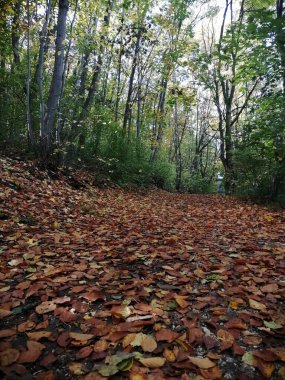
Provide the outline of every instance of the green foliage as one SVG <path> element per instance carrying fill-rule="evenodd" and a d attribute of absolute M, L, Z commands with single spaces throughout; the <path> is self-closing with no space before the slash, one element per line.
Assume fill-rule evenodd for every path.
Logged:
<path fill-rule="evenodd" d="M 214 185 L 212 182 L 212 180 L 210 176 L 203 177 L 198 173 L 190 173 L 188 169 L 188 171 L 184 170 L 182 174 L 182 184 L 181 189 L 182 191 L 186 191 L 193 194 L 204 194 L 211 193 L 215 192 Z"/>

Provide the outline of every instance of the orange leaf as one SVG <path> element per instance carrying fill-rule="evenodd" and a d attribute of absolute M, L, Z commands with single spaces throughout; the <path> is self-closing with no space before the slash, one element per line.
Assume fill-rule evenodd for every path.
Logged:
<path fill-rule="evenodd" d="M 275 365 L 272 363 L 263 361 L 262 359 L 258 358 L 257 359 L 257 367 L 263 375 L 265 377 L 268 379 L 270 379 L 272 374 L 273 373 L 275 369 Z"/>
<path fill-rule="evenodd" d="M 176 360 L 176 356 L 173 351 L 169 349 L 166 347 L 163 352 L 163 355 L 168 362 L 175 362 Z"/>

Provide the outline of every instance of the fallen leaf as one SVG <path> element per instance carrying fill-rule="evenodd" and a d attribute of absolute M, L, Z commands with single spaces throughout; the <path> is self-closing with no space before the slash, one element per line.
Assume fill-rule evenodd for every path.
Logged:
<path fill-rule="evenodd" d="M 189 359 L 191 362 L 192 363 L 201 369 L 207 369 L 211 368 L 215 366 L 215 363 L 210 360 L 209 358 L 195 357 L 189 356 Z"/>
<path fill-rule="evenodd" d="M 222 377 L 222 373 L 221 369 L 216 366 L 208 369 L 200 369 L 201 374 L 203 377 L 203 378 L 212 380 L 221 379 Z"/>
<path fill-rule="evenodd" d="M 254 309 L 257 310 L 265 311 L 266 310 L 266 306 L 263 304 L 259 302 L 252 299 L 249 299 L 249 306 Z"/>
<path fill-rule="evenodd" d="M 142 350 L 145 352 L 152 352 L 157 348 L 157 344 L 155 340 L 152 336 L 148 335 L 144 337 L 141 343 Z"/>
<path fill-rule="evenodd" d="M 158 368 L 162 367 L 165 363 L 166 359 L 165 358 L 157 357 L 152 357 L 150 358 L 140 358 L 139 361 L 145 366 L 149 368 Z"/>
<path fill-rule="evenodd" d="M 86 371 L 83 363 L 73 362 L 72 362 L 68 364 L 68 368 L 71 374 L 78 376 L 80 375 L 84 375 L 87 371 Z"/>
<path fill-rule="evenodd" d="M 269 348 L 269 350 L 275 354 L 279 359 L 280 360 L 285 362 L 285 348 L 283 347 L 277 347 L 275 348 Z"/>
<path fill-rule="evenodd" d="M 278 285 L 276 284 L 270 284 L 260 287 L 260 290 L 265 293 L 276 293 L 279 289 Z"/>
<path fill-rule="evenodd" d="M 125 305 L 121 305 L 117 306 L 113 306 L 111 310 L 111 314 L 117 318 L 121 318 L 125 319 L 131 315 L 132 313 L 132 309 L 129 307 Z"/>
<path fill-rule="evenodd" d="M 163 355 L 165 359 L 169 362 L 173 362 L 172 363 L 176 361 L 176 356 L 173 350 L 171 350 L 168 348 L 166 346 L 163 352 Z"/>
<path fill-rule="evenodd" d="M 246 364 L 253 366 L 256 366 L 257 364 L 257 360 L 254 356 L 252 352 L 246 352 L 242 357 L 242 361 Z"/>
<path fill-rule="evenodd" d="M 280 324 L 273 321 L 264 321 L 264 325 L 268 328 L 272 330 L 278 329 L 282 328 L 282 324 L 281 326 Z"/>
<path fill-rule="evenodd" d="M 54 334 L 50 331 L 36 331 L 38 332 L 33 332 L 27 333 L 27 336 L 32 340 L 37 341 L 43 338 L 49 338 Z"/>
<path fill-rule="evenodd" d="M 19 350 L 12 348 L 10 348 L 0 352 L 0 366 L 1 366 L 5 367 L 10 365 L 18 360 L 20 354 Z"/>
<path fill-rule="evenodd" d="M 181 334 L 178 333 L 169 329 L 161 328 L 160 330 L 156 332 L 156 340 L 159 341 L 166 341 L 170 343 L 171 343 L 177 339 Z"/>
<path fill-rule="evenodd" d="M 95 352 L 102 352 L 107 350 L 109 346 L 109 344 L 106 340 L 102 339 L 100 340 L 95 343 L 93 348 Z"/>
<path fill-rule="evenodd" d="M 38 314 L 44 314 L 55 310 L 56 308 L 56 304 L 55 304 L 51 301 L 45 301 L 36 307 L 35 309 Z"/>
<path fill-rule="evenodd" d="M 217 332 L 217 336 L 220 341 L 221 341 L 221 345 L 220 350 L 223 351 L 231 347 L 235 341 L 235 339 L 233 335 L 229 332 L 227 330 L 219 329 Z"/>
<path fill-rule="evenodd" d="M 244 344 L 251 345 L 258 345 L 262 343 L 262 339 L 261 337 L 248 335 L 246 336 L 244 336 L 243 339 Z"/>
<path fill-rule="evenodd" d="M 3 329 L 5 330 L 0 330 L 0 338 L 10 337 L 16 335 L 16 330 L 14 329 Z"/>
<path fill-rule="evenodd" d="M 275 365 L 272 363 L 263 361 L 262 359 L 258 358 L 257 359 L 257 365 L 256 365 L 265 378 L 270 379 L 275 369 Z"/>

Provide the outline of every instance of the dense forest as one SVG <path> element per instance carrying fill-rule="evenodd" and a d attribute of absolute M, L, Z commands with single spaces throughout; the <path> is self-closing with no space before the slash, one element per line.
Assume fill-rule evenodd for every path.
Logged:
<path fill-rule="evenodd" d="M 98 181 L 110 179 L 121 185 L 132 183 L 145 186 L 153 185 L 167 189 L 195 193 L 215 192 L 217 171 L 223 172 L 225 193 L 279 200 L 285 199 L 285 100 L 284 0 L 223 0 L 215 2 L 211 0 L 56 0 L 0 0 L 0 148 L 7 153 L 20 151 L 46 165 L 84 167 L 97 173 Z"/>

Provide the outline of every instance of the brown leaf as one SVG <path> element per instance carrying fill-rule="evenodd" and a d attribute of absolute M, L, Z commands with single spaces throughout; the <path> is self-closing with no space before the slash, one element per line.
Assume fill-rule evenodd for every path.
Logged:
<path fill-rule="evenodd" d="M 246 330 L 247 328 L 246 324 L 240 319 L 236 318 L 237 319 L 234 319 L 226 323 L 225 324 L 224 326 L 228 329 L 239 329 Z"/>
<path fill-rule="evenodd" d="M 40 343 L 33 341 L 27 341 L 27 346 L 28 350 L 21 352 L 18 361 L 20 363 L 33 363 L 40 357 L 41 353 L 41 351 L 46 347 Z"/>
<path fill-rule="evenodd" d="M 163 328 L 160 329 L 160 330 L 156 332 L 156 340 L 159 341 L 166 341 L 170 343 L 171 343 L 177 339 L 181 334 L 180 334 L 169 329 Z"/>
<path fill-rule="evenodd" d="M 0 319 L 2 319 L 12 314 L 12 312 L 8 310 L 0 308 Z"/>
<path fill-rule="evenodd" d="M 91 372 L 85 376 L 84 379 L 85 380 L 105 380 L 106 378 L 106 377 L 101 375 L 97 372 Z"/>
<path fill-rule="evenodd" d="M 104 296 L 103 292 L 97 290 L 93 290 L 82 294 L 81 297 L 88 300 L 88 301 L 93 302 L 97 301 L 98 299 L 103 300 L 105 300 L 105 294 Z"/>
<path fill-rule="evenodd" d="M 35 309 L 38 314 L 44 314 L 55 310 L 56 308 L 56 304 L 55 304 L 51 301 L 45 301 L 36 307 L 36 309 Z"/>
<path fill-rule="evenodd" d="M 225 330 L 221 329 L 220 328 L 217 332 L 217 336 L 221 343 L 220 351 L 223 351 L 231 347 L 235 341 L 235 339 L 233 335 L 229 332 Z"/>
<path fill-rule="evenodd" d="M 207 369 L 201 369 L 200 371 L 203 378 L 212 380 L 221 379 L 222 377 L 222 373 L 220 369 L 221 368 L 219 368 L 215 366 L 216 367 L 214 367 Z"/>
<path fill-rule="evenodd" d="M 152 336 L 148 335 L 144 338 L 143 339 L 141 345 L 143 351 L 146 352 L 152 352 L 157 348 L 157 344 L 155 340 Z"/>
<path fill-rule="evenodd" d="M 70 343 L 71 339 L 68 331 L 64 331 L 64 332 L 60 334 L 57 340 L 57 344 L 61 347 L 65 347 Z"/>
<path fill-rule="evenodd" d="M 23 332 L 31 330 L 35 327 L 35 322 L 31 321 L 27 321 L 25 322 L 24 322 L 20 324 L 19 324 L 17 328 L 19 332 Z"/>
<path fill-rule="evenodd" d="M 270 284 L 260 287 L 260 290 L 264 293 L 274 293 L 278 292 L 279 288 L 277 284 L 275 282 L 274 284 Z"/>
<path fill-rule="evenodd" d="M 203 341 L 207 349 L 208 350 L 209 350 L 213 348 L 217 345 L 217 341 L 212 337 L 210 336 L 204 336 L 203 339 Z"/>
<path fill-rule="evenodd" d="M 20 354 L 19 350 L 12 348 L 10 348 L 0 352 L 0 366 L 1 366 L 5 367 L 10 365 L 18 360 Z"/>
<path fill-rule="evenodd" d="M 113 306 L 111 310 L 112 315 L 118 318 L 122 318 L 125 319 L 129 317 L 132 313 L 132 309 L 129 306 L 125 305 L 120 305 L 116 306 Z"/>
<path fill-rule="evenodd" d="M 98 353 L 106 351 L 108 349 L 109 345 L 107 341 L 103 339 L 102 339 L 98 341 L 94 344 L 94 351 Z"/>
<path fill-rule="evenodd" d="M 149 358 L 139 358 L 139 361 L 145 366 L 149 368 L 157 368 L 162 367 L 165 363 L 166 359 L 161 357 L 153 357 Z"/>
<path fill-rule="evenodd" d="M 248 345 L 258 345 L 262 343 L 262 338 L 257 336 L 248 335 L 243 337 L 243 342 Z"/>
<path fill-rule="evenodd" d="M 88 347 L 82 347 L 77 353 L 76 351 L 76 356 L 75 356 L 77 360 L 82 359 L 84 359 L 88 357 L 93 352 L 93 348 L 90 346 L 86 346 Z"/>
<path fill-rule="evenodd" d="M 257 359 L 257 367 L 263 375 L 265 378 L 270 379 L 275 369 L 275 365 L 272 363 L 263 361 L 262 359 L 258 358 Z"/>
<path fill-rule="evenodd" d="M 72 345 L 80 346 L 78 345 L 83 345 L 87 344 L 89 340 L 91 340 L 94 336 L 93 334 L 89 334 L 79 333 L 71 332 L 70 331 L 69 336 L 72 340 L 73 338 Z"/>
<path fill-rule="evenodd" d="M 285 348 L 283 347 L 277 347 L 275 348 L 269 348 L 269 350 L 275 354 L 279 359 L 280 360 L 285 362 Z"/>
<path fill-rule="evenodd" d="M 38 341 L 43 338 L 49 338 L 54 334 L 50 331 L 40 331 L 36 332 L 33 332 L 27 333 L 27 335 L 31 340 Z"/>
<path fill-rule="evenodd" d="M 43 358 L 40 363 L 41 366 L 48 367 L 50 364 L 54 363 L 57 359 L 57 358 L 54 354 L 50 352 L 51 353 L 49 353 L 43 357 Z"/>
<path fill-rule="evenodd" d="M 215 366 L 215 363 L 210 360 L 209 358 L 195 357 L 189 356 L 189 359 L 191 362 L 192 363 L 201 369 L 207 369 L 211 368 Z"/>
<path fill-rule="evenodd" d="M 3 329 L 5 330 L 0 330 L 0 338 L 10 337 L 16 335 L 16 330 L 14 329 Z"/>
<path fill-rule="evenodd" d="M 273 352 L 269 350 L 271 349 L 263 349 L 265 350 L 261 350 L 253 351 L 253 355 L 256 357 L 260 358 L 265 361 L 269 361 L 269 362 L 278 360 L 278 356 Z"/>
<path fill-rule="evenodd" d="M 36 380 L 56 380 L 55 374 L 54 374 L 52 370 L 46 372 L 42 372 L 38 374 L 37 373 Z"/>

